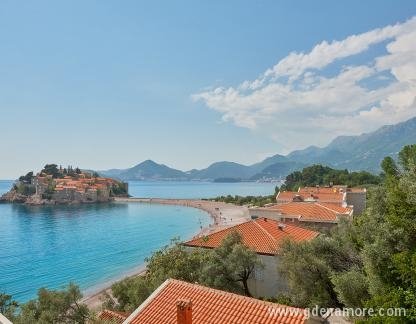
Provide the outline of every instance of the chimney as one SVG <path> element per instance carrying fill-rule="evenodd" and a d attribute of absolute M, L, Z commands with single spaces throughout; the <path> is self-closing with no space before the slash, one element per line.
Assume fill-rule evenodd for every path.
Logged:
<path fill-rule="evenodd" d="M 187 299 L 181 299 L 176 302 L 177 310 L 177 324 L 192 324 L 192 304 L 191 300 Z"/>
<path fill-rule="evenodd" d="M 283 231 L 286 225 L 283 223 L 278 223 L 278 227 L 280 231 L 281 229 Z"/>

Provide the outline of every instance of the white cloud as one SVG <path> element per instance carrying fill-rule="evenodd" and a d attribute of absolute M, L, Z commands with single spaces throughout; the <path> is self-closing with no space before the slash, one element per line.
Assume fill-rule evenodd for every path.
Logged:
<path fill-rule="evenodd" d="M 307 53 L 291 53 L 254 81 L 245 81 L 236 87 L 221 87 L 199 93 L 192 96 L 194 100 L 202 100 L 209 107 L 221 113 L 223 121 L 231 122 L 238 126 L 247 128 L 263 133 L 281 144 L 283 149 L 294 149 L 312 144 L 323 145 L 337 135 L 354 134 L 373 130 L 380 126 L 405 120 L 416 115 L 416 16 L 403 23 L 372 30 L 362 34 L 349 36 L 345 40 L 329 42 L 323 41 Z M 342 66 L 342 60 L 363 53 L 376 44 L 382 44 L 386 51 L 373 57 L 365 64 Z"/>

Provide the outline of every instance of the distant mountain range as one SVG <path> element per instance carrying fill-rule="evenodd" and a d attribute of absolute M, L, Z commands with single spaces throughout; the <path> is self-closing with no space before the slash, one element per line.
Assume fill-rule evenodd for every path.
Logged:
<path fill-rule="evenodd" d="M 398 153 L 404 145 L 416 144 L 416 117 L 395 125 L 384 126 L 373 132 L 354 136 L 340 136 L 336 138 L 328 145 L 322 148 L 311 146 L 302 150 L 296 150 L 285 156 L 277 154 L 258 163 L 249 166 L 227 161 L 216 162 L 204 169 L 198 170 L 194 169 L 186 172 L 169 167 L 163 164 L 159 164 L 151 160 L 147 160 L 131 168 L 125 169 L 114 169 L 98 172 L 105 176 L 117 178 L 125 181 L 130 180 L 211 180 L 228 178 L 229 179 L 254 180 L 269 179 L 283 179 L 290 173 L 313 164 L 323 164 L 338 169 L 347 169 L 352 171 L 363 170 L 375 173 L 380 172 L 380 163 L 385 156 L 396 158 Z"/>

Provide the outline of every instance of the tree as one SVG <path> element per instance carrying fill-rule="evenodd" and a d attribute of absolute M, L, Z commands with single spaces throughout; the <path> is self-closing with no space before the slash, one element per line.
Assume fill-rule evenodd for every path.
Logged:
<path fill-rule="evenodd" d="M 25 184 L 31 184 L 31 183 L 33 176 L 33 171 L 28 172 L 25 176 L 23 176 L 19 177 L 19 181 Z"/>
<path fill-rule="evenodd" d="M 384 173 L 383 182 L 380 186 L 372 188 L 369 192 L 369 197 L 366 211 L 347 226 L 341 224 L 326 237 L 319 237 L 312 242 L 297 244 L 293 242 L 282 247 L 281 251 L 283 272 L 289 282 L 289 298 L 299 305 L 308 306 L 318 305 L 323 306 L 372 307 L 377 316 L 364 319 L 370 322 L 379 323 L 414 323 L 416 319 L 416 147 L 412 145 L 403 148 L 399 155 L 399 165 L 389 156 L 382 161 L 382 168 Z M 380 316 L 377 309 L 400 308 L 405 310 L 407 314 L 400 316 Z"/>
<path fill-rule="evenodd" d="M 233 232 L 224 239 L 220 246 L 211 252 L 202 273 L 202 282 L 211 287 L 240 293 L 243 291 L 246 296 L 251 296 L 248 285 L 248 280 L 253 274 L 257 266 L 260 269 L 262 265 L 255 251 L 251 250 L 243 244 L 241 235 L 237 232 Z"/>
<path fill-rule="evenodd" d="M 46 164 L 42 170 L 41 172 L 45 174 L 50 175 L 54 178 L 60 178 L 61 176 L 60 170 L 59 170 L 57 165 L 55 164 Z"/>
<path fill-rule="evenodd" d="M 82 297 L 82 295 L 78 287 L 71 282 L 65 290 L 50 290 L 43 288 L 39 289 L 37 299 L 32 300 L 22 306 L 21 314 L 16 318 L 15 323 L 68 323 L 85 323 L 90 319 L 90 314 L 87 306 L 79 302 Z"/>
<path fill-rule="evenodd" d="M 17 309 L 18 309 L 19 305 L 17 302 L 12 299 L 12 296 L 2 293 L 0 293 L 0 312 L 10 320 L 13 321 L 15 317 Z"/>
<path fill-rule="evenodd" d="M 202 249 L 193 249 L 189 251 L 182 245 L 178 239 L 173 239 L 170 244 L 153 253 L 150 257 L 146 259 L 147 265 L 146 275 L 129 278 L 116 283 L 112 287 L 113 296 L 117 299 L 118 303 L 115 308 L 119 310 L 132 311 L 139 305 L 161 284 L 167 279 L 172 278 L 182 280 L 189 282 L 199 282 L 201 271 L 207 259 L 209 251 Z M 111 302 L 108 297 L 106 302 Z"/>
<path fill-rule="evenodd" d="M 313 165 L 305 168 L 301 171 L 295 171 L 287 176 L 284 185 L 281 186 L 280 190 L 298 191 L 299 187 L 321 185 L 346 185 L 350 187 L 366 185 L 379 184 L 381 181 L 381 177 L 377 176 L 365 171 L 355 172 L 350 172 L 347 170 L 337 170 L 326 166 L 318 165 Z"/>
<path fill-rule="evenodd" d="M 116 283 L 112 286 L 112 293 L 117 301 L 116 305 L 110 295 L 106 299 L 106 305 L 118 310 L 132 311 L 140 305 L 161 283 L 170 278 L 191 282 L 197 282 L 211 287 L 250 295 L 247 283 L 255 268 L 262 266 L 255 252 L 242 245 L 241 237 L 238 233 L 234 233 L 224 240 L 220 247 L 212 250 L 195 248 L 189 249 L 182 245 L 177 238 L 172 240 L 171 244 L 155 252 L 147 260 L 147 271 L 143 276 L 131 277 Z"/>
<path fill-rule="evenodd" d="M 311 241 L 297 243 L 292 241 L 287 241 L 282 244 L 279 254 L 280 258 L 279 271 L 283 277 L 287 279 L 289 291 L 289 296 L 296 306 L 303 307 L 313 307 L 317 305 L 321 307 L 339 307 L 341 303 L 335 290 L 334 284 L 331 279 L 333 274 L 345 271 L 360 263 L 359 259 L 352 246 L 341 241 L 335 238 L 337 234 L 333 233 L 334 237 L 322 235 Z"/>

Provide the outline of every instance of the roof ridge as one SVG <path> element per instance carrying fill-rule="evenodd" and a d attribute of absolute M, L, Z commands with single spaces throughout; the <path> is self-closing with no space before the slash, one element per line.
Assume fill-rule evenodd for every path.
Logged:
<path fill-rule="evenodd" d="M 144 302 L 133 311 L 122 323 L 123 324 L 129 324 L 140 312 L 143 309 L 158 295 L 159 295 L 172 279 L 167 279 L 155 290 L 154 290 L 150 296 L 146 298 Z"/>
<path fill-rule="evenodd" d="M 225 228 L 208 234 L 197 237 L 192 238 L 192 239 L 185 242 L 182 244 L 186 244 L 185 245 L 190 242 L 196 240 L 200 239 L 204 237 L 208 237 L 215 234 L 230 230 L 238 227 L 247 223 L 254 222 L 254 220 L 247 220 L 245 222 L 228 227 Z"/>
<path fill-rule="evenodd" d="M 272 235 L 264 228 L 257 222 L 257 220 L 253 222 L 257 225 L 257 226 L 261 228 L 261 230 L 265 232 L 273 241 L 277 243 L 277 239 Z M 277 221 L 275 220 L 270 220 L 273 221 L 277 223 Z M 265 219 L 267 218 L 262 218 Z"/>
<path fill-rule="evenodd" d="M 231 297 L 242 299 L 257 303 L 258 304 L 267 305 L 271 305 L 276 307 L 280 307 L 296 309 L 302 309 L 302 308 L 285 305 L 266 301 L 257 299 L 255 298 L 237 294 L 232 292 L 225 291 L 205 286 L 198 283 L 192 283 L 176 279 L 170 279 L 166 280 L 170 282 L 175 282 L 180 284 L 183 285 L 195 287 L 202 290 L 207 291 L 215 292 L 216 293 L 227 296 L 228 295 Z"/>
<path fill-rule="evenodd" d="M 333 209 L 330 208 L 324 205 L 323 206 L 321 202 L 316 202 L 316 204 L 324 208 L 337 214 L 339 213 L 337 210 Z M 342 208 L 344 208 L 345 210 L 345 208 L 341 206 L 336 206 Z"/>

